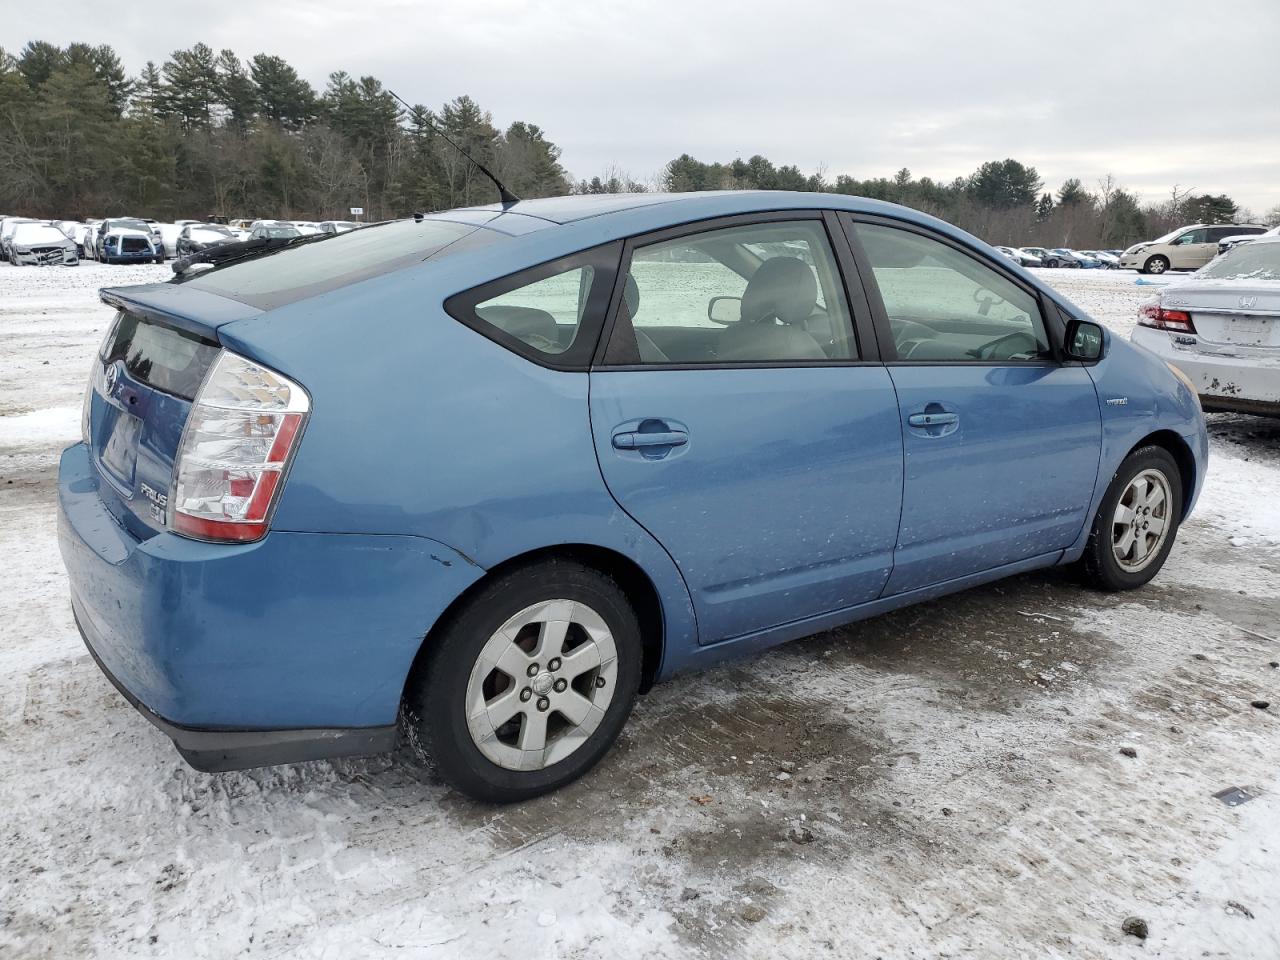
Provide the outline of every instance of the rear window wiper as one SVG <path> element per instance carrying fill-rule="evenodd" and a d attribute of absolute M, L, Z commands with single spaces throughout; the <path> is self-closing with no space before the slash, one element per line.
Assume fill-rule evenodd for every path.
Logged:
<path fill-rule="evenodd" d="M 212 264 L 215 269 L 258 257 L 288 247 L 329 239 L 337 234 L 320 233 L 315 235 L 283 238 L 264 237 L 218 245 L 175 260 L 171 266 L 176 279 L 183 279 L 193 266 L 203 263 Z"/>

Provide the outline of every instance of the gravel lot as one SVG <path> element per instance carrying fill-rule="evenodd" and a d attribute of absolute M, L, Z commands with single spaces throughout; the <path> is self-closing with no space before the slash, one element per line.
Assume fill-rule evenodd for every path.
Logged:
<path fill-rule="evenodd" d="M 825 634 L 658 687 L 640 703 L 619 746 L 595 773 L 561 793 L 513 808 L 491 809 L 460 798 L 404 755 L 207 776 L 188 769 L 165 738 L 127 706 L 88 658 L 71 620 L 54 528 L 55 472 L 59 450 L 77 437 L 85 371 L 111 313 L 95 300 L 97 287 L 163 278 L 168 268 L 85 265 L 72 269 L 0 268 L 0 745 L 0 810 L 0 955 L 18 957 L 706 957 L 1280 957 L 1280 668 L 1280 499 L 1280 421 L 1213 415 L 1210 480 L 1163 573 L 1146 589 L 1120 597 L 1089 592 L 1058 572 L 1025 576 Z M 1129 272 L 1044 271 L 1050 282 L 1123 336 L 1146 292 Z M 1257 799 L 1229 808 L 1212 795 L 1227 787 L 1250 787 Z M 1130 916 L 1147 921 L 1146 942 L 1121 931 Z"/>

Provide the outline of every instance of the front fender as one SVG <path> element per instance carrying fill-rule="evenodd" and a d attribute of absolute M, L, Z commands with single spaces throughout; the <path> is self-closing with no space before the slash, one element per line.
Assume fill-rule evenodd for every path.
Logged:
<path fill-rule="evenodd" d="M 1181 441 L 1194 466 L 1191 485 L 1184 492 L 1183 517 L 1189 515 L 1203 485 L 1208 456 L 1208 438 L 1203 415 L 1197 398 L 1172 372 L 1165 363 L 1153 354 L 1105 331 L 1104 357 L 1088 369 L 1096 388 L 1102 423 L 1102 443 L 1099 472 L 1088 516 L 1094 517 L 1113 477 L 1127 455 L 1147 438 L 1158 433 L 1174 434 Z M 1064 558 L 1065 562 L 1077 558 L 1084 550 L 1091 528 L 1089 523 Z"/>

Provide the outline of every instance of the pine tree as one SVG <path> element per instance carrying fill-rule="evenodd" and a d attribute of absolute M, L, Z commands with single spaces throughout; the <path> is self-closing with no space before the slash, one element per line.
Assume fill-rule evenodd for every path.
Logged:
<path fill-rule="evenodd" d="M 295 69 L 278 56 L 259 54 L 250 60 L 250 74 L 258 92 L 258 109 L 265 118 L 286 129 L 299 129 L 314 118 L 317 106 L 315 92 L 309 83 L 299 77 Z"/>
<path fill-rule="evenodd" d="M 177 50 L 161 69 L 165 82 L 163 97 L 163 112 L 177 117 L 185 130 L 208 129 L 215 121 L 215 112 L 220 104 L 220 86 L 215 53 L 207 44 L 197 43 L 189 50 Z"/>

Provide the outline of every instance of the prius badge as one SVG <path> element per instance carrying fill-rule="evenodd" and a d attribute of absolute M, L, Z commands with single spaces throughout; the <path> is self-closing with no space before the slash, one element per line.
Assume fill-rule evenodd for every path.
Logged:
<path fill-rule="evenodd" d="M 1106 399 L 1106 404 L 1115 406 L 1126 405 L 1128 404 L 1128 397 L 1115 397 Z"/>

